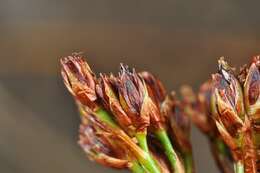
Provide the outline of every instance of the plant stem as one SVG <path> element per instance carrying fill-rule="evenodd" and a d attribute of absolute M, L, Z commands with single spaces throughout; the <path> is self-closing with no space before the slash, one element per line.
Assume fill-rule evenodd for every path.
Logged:
<path fill-rule="evenodd" d="M 146 133 L 137 133 L 136 136 L 136 138 L 140 147 L 144 150 L 147 156 L 145 161 L 144 162 L 146 163 L 143 163 L 145 167 L 149 170 L 149 173 L 160 173 L 160 171 L 158 167 L 156 165 L 155 161 L 154 161 L 149 153 L 149 149 L 147 144 L 147 140 Z"/>
<path fill-rule="evenodd" d="M 156 136 L 161 143 L 165 151 L 165 153 L 170 162 L 172 168 L 175 172 L 176 173 L 180 173 L 184 172 L 181 168 L 179 164 L 180 163 L 178 157 L 175 151 L 174 150 L 170 140 L 165 130 L 163 129 L 158 130 L 155 134 L 156 134 Z M 179 163 L 177 163 L 178 161 Z"/>
<path fill-rule="evenodd" d="M 235 163 L 234 164 L 235 173 L 244 173 L 244 166 L 242 162 L 243 161 L 238 161 Z"/>
<path fill-rule="evenodd" d="M 146 133 L 138 133 L 135 135 L 139 145 L 145 152 L 149 152 L 148 146 L 147 143 L 147 139 L 146 135 L 147 137 Z"/>
<path fill-rule="evenodd" d="M 144 168 L 140 165 L 138 161 L 133 161 L 132 163 L 132 167 L 131 165 L 130 170 L 134 173 L 145 173 L 145 172 Z"/>

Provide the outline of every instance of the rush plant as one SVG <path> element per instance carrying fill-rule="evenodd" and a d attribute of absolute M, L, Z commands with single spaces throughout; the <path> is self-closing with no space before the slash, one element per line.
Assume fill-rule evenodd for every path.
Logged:
<path fill-rule="evenodd" d="M 110 74 L 95 74 L 81 54 L 75 53 L 70 56 L 61 58 L 61 71 L 64 82 L 68 90 L 72 95 L 79 110 L 81 121 L 79 132 L 79 144 L 91 160 L 108 167 L 120 169 L 128 169 L 133 173 L 195 173 L 190 136 L 190 126 L 192 122 L 203 132 L 208 139 L 212 153 L 217 165 L 223 173 L 256 173 L 259 167 L 260 129 L 259 125 L 260 119 L 260 71 L 260 57 L 254 57 L 251 63 L 243 67 L 238 74 L 223 58 L 219 59 L 217 73 L 212 75 L 212 79 L 204 83 L 196 94 L 189 86 L 182 86 L 179 99 L 173 91 L 168 94 L 160 80 L 151 73 L 144 71 L 139 72 L 120 63 L 118 75 Z"/>

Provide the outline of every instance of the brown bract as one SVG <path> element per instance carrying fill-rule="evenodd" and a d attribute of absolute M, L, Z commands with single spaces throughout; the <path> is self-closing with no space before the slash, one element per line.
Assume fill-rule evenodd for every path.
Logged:
<path fill-rule="evenodd" d="M 61 72 L 65 84 L 70 93 L 79 101 L 83 104 L 91 108 L 91 109 L 95 109 L 97 106 L 95 102 L 97 98 L 95 90 L 95 76 L 93 72 L 91 70 L 87 63 L 83 58 L 81 54 L 80 54 L 75 53 L 70 56 L 62 58 L 60 61 L 62 68 Z"/>

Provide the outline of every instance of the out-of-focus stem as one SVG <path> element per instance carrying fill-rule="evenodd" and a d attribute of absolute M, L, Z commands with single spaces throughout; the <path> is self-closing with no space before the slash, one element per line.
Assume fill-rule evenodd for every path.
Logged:
<path fill-rule="evenodd" d="M 189 153 L 184 153 L 184 157 L 185 171 L 186 169 L 185 173 L 193 173 L 194 172 L 193 167 L 193 160 L 192 153 L 188 152 Z"/>
<path fill-rule="evenodd" d="M 143 166 L 148 167 L 149 167 L 149 169 L 153 170 L 154 173 L 160 173 L 160 171 L 155 162 L 152 158 L 149 152 L 149 150 L 147 142 L 147 137 L 146 133 L 139 132 L 136 134 L 136 138 L 140 147 L 144 150 L 147 155 L 146 163 L 147 161 L 146 165 Z"/>
<path fill-rule="evenodd" d="M 131 172 L 136 173 L 145 173 L 145 172 L 144 168 L 140 165 L 138 161 L 134 161 L 133 160 L 132 165 L 130 168 Z"/>
<path fill-rule="evenodd" d="M 242 161 L 236 161 L 238 162 L 234 163 L 234 167 L 235 173 L 244 173 L 244 166 Z"/>
<path fill-rule="evenodd" d="M 156 132 L 156 136 L 161 143 L 164 149 L 166 155 L 170 162 L 171 166 L 175 173 L 183 173 L 184 171 L 180 166 L 180 161 L 175 151 L 174 150 L 170 140 L 165 130 L 164 129 L 161 129 Z"/>

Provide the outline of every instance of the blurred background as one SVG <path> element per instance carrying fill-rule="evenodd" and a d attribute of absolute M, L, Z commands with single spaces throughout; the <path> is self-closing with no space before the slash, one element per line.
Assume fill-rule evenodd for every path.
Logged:
<path fill-rule="evenodd" d="M 236 67 L 248 62 L 251 56 L 260 53 L 260 26 L 259 9 L 260 1 L 226 0 L 211 1 L 165 0 L 92 0 L 0 0 L 0 98 L 0 172 L 7 173 L 56 173 L 117 172 L 113 170 L 108 170 L 87 160 L 84 154 L 76 143 L 79 120 L 73 101 L 63 85 L 60 74 L 59 58 L 70 54 L 76 51 L 83 51 L 88 56 L 87 60 L 96 72 L 117 72 L 120 61 L 139 70 L 148 70 L 158 76 L 169 90 L 173 89 L 178 90 L 181 84 L 191 84 L 196 90 L 202 82 L 209 78 L 211 73 L 216 71 L 218 57 L 225 56 Z M 193 127 L 192 136 L 197 169 L 199 173 L 207 172 L 216 173 L 218 172 L 210 155 L 206 139 Z"/>

